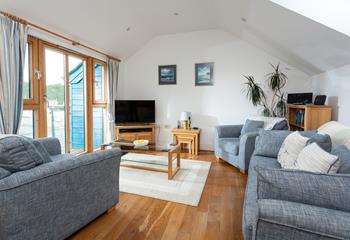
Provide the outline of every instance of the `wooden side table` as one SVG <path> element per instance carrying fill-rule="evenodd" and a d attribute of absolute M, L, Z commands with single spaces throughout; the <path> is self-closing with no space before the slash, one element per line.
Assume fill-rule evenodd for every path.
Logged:
<path fill-rule="evenodd" d="M 172 129 L 173 141 L 176 144 L 180 143 L 181 144 L 187 144 L 189 149 L 189 153 L 193 155 L 198 155 L 200 148 L 200 129 Z"/>

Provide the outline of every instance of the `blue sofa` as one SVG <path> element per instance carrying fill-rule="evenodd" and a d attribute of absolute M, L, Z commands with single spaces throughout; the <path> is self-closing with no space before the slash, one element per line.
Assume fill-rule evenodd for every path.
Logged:
<path fill-rule="evenodd" d="M 4 240 L 11 239 L 42 240 L 51 239 L 65 239 L 113 206 L 117 204 L 119 199 L 119 171 L 121 151 L 114 149 L 97 152 L 76 157 L 69 154 L 61 154 L 61 148 L 59 140 L 54 138 L 37 139 L 47 151 L 51 158 L 49 162 L 42 164 L 28 170 L 15 172 L 0 180 L 0 239 Z"/>
<path fill-rule="evenodd" d="M 284 140 L 290 132 L 286 131 L 261 131 L 256 140 L 255 151 L 251 159 L 244 203 L 243 218 L 243 231 L 245 240 L 311 240 L 350 239 L 350 174 L 321 174 L 299 171 L 282 169 L 277 160 L 277 154 Z M 331 151 L 331 141 L 328 135 L 321 135 L 314 132 L 306 132 L 301 135 L 313 138 L 324 150 Z"/>
<path fill-rule="evenodd" d="M 251 132 L 241 135 L 241 131 L 244 125 L 222 125 L 214 127 L 214 150 L 216 157 L 221 159 L 234 166 L 238 168 L 243 172 L 248 170 L 250 159 L 254 151 L 255 141 L 256 137 L 258 136 L 258 132 Z M 273 126 L 273 130 L 288 130 L 289 126 L 287 120 L 285 120 Z"/>

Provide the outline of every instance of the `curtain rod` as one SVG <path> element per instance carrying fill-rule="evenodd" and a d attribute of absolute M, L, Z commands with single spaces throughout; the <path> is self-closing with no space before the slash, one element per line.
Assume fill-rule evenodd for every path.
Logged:
<path fill-rule="evenodd" d="M 2 11 L 0 11 L 0 15 L 1 14 L 9 18 L 10 19 L 26 25 L 28 25 L 41 31 L 46 32 L 50 34 L 63 39 L 67 41 L 72 43 L 73 46 L 78 46 L 83 47 L 87 49 L 95 52 L 102 55 L 106 56 L 106 57 L 117 61 L 120 62 L 121 60 L 117 58 L 111 56 L 105 53 L 93 48 L 74 40 L 67 37 L 63 35 L 59 34 L 47 29 L 32 23 L 24 19 L 18 17 L 9 13 Z"/>

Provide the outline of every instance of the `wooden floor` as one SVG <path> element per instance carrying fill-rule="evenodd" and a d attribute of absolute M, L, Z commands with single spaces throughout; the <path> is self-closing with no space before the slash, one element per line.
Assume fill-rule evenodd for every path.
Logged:
<path fill-rule="evenodd" d="M 132 194 L 120 193 L 120 201 L 115 210 L 107 214 L 101 216 L 88 225 L 70 238 L 74 240 L 109 239 L 114 240 L 119 239 L 123 240 L 134 239 L 162 239 L 166 240 L 205 239 L 211 240 L 220 239 L 242 239 L 242 215 L 243 199 L 246 182 L 246 176 L 233 167 L 220 160 L 216 160 L 215 156 L 211 153 L 201 153 L 201 155 L 194 157 L 183 156 L 182 158 L 188 158 L 208 161 L 212 161 L 212 164 L 199 206 L 195 207 L 170 202 Z"/>

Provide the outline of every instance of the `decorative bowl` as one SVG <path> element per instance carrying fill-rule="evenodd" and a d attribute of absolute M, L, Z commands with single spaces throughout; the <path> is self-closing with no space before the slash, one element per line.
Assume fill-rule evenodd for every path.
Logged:
<path fill-rule="evenodd" d="M 134 147 L 140 147 L 147 146 L 149 144 L 149 140 L 136 140 L 134 142 L 133 140 L 133 144 L 136 146 Z"/>

